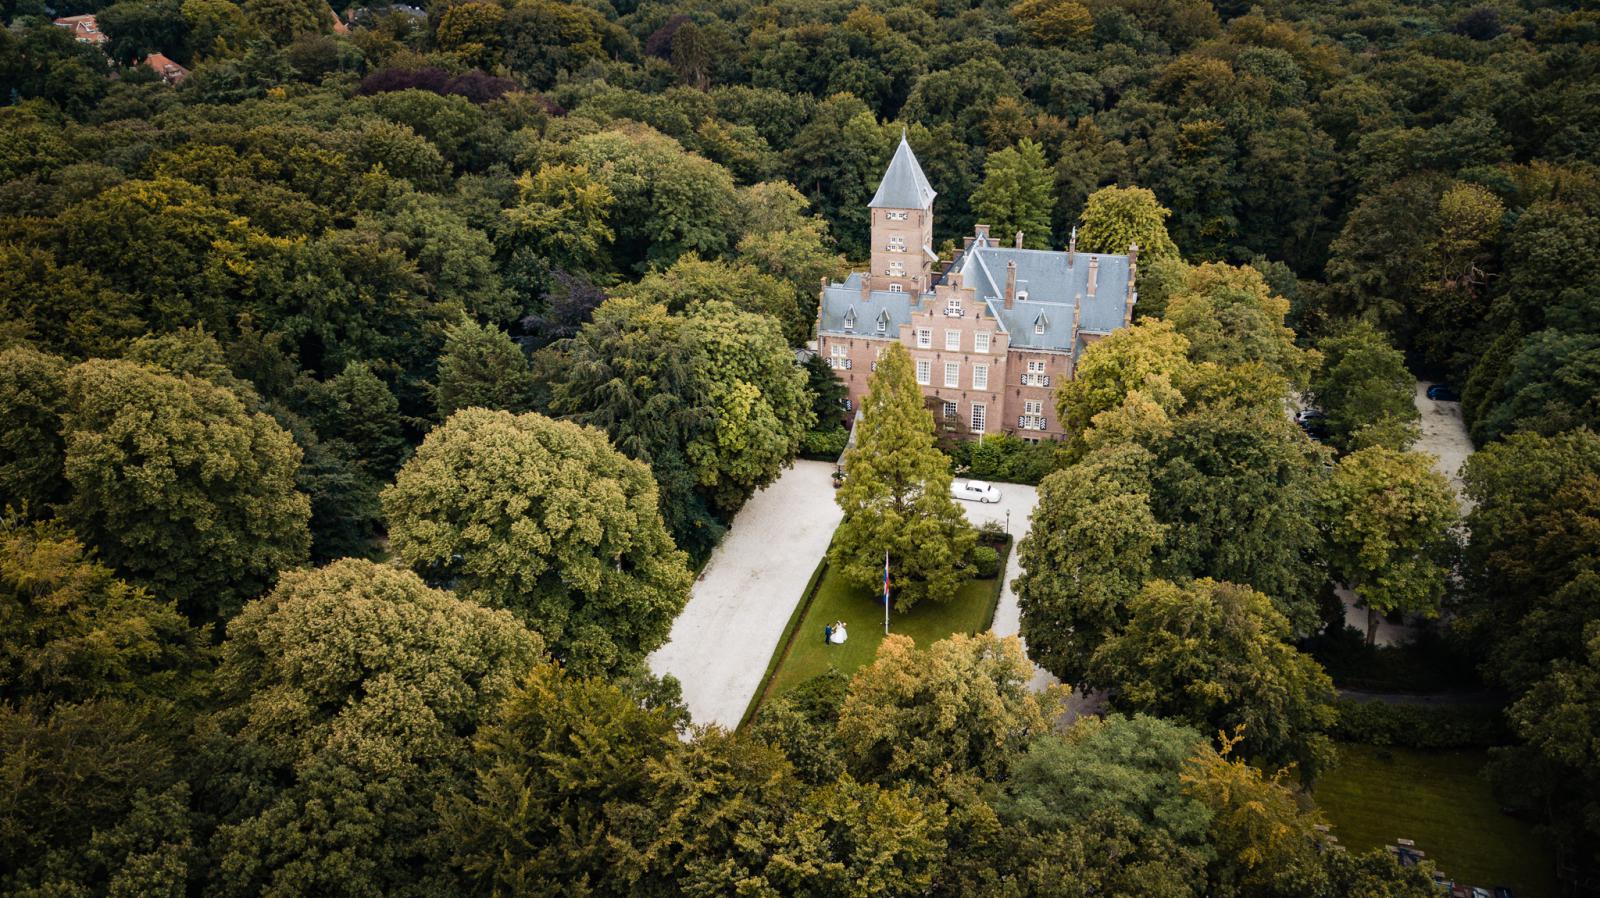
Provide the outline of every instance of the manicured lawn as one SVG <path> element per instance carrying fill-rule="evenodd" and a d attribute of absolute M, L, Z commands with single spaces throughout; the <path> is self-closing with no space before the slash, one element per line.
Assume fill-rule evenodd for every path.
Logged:
<path fill-rule="evenodd" d="M 766 688 L 767 697 L 778 695 L 833 666 L 847 675 L 872 662 L 884 637 L 882 597 L 869 589 L 850 588 L 831 569 L 823 575 L 814 598 L 794 630 L 795 635 Z M 926 645 L 956 633 L 974 633 L 989 627 L 1004 575 L 1009 546 L 1001 550 L 1000 577 L 971 581 L 963 585 L 956 598 L 946 604 L 922 603 L 905 613 L 891 612 L 890 632 L 911 636 L 920 645 Z M 841 620 L 847 625 L 848 641 L 842 645 L 824 644 L 823 627 Z M 781 644 L 777 650 L 781 654 L 787 649 Z"/>
<path fill-rule="evenodd" d="M 1487 887 L 1506 885 L 1520 898 L 1556 898 L 1552 854 L 1529 825 L 1500 813 L 1486 781 L 1479 774 L 1488 757 L 1483 751 L 1426 752 L 1351 744 L 1339 744 L 1339 765 L 1319 782 L 1314 793 L 1336 836 L 1353 852 L 1394 843 L 1396 838 L 1409 838 L 1450 878 L 1465 884 Z"/>

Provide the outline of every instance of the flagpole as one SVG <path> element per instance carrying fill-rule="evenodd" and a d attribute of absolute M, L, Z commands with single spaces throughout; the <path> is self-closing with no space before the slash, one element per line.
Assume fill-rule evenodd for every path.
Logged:
<path fill-rule="evenodd" d="M 884 602 L 885 613 L 884 620 L 884 630 L 886 637 L 889 633 L 889 613 L 890 595 L 888 583 L 889 571 L 889 552 L 886 548 L 885 557 L 885 579 Z"/>

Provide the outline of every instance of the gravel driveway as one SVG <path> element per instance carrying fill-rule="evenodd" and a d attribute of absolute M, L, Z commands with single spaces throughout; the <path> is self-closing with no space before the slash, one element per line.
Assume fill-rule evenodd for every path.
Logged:
<path fill-rule="evenodd" d="M 1436 457 L 1435 469 L 1446 476 L 1456 490 L 1464 513 L 1470 509 L 1470 504 L 1462 494 L 1463 484 L 1460 474 L 1462 467 L 1474 449 L 1462 417 L 1460 403 L 1435 401 L 1427 398 L 1426 391 L 1432 382 L 1418 381 L 1413 401 L 1421 414 L 1421 437 L 1413 447 L 1417 451 L 1429 453 Z"/>
<path fill-rule="evenodd" d="M 649 668 L 658 675 L 671 673 L 682 683 L 683 697 L 695 723 L 736 727 L 758 686 L 784 629 L 810 577 L 826 551 L 841 515 L 831 483 L 832 463 L 799 460 L 780 479 L 754 496 L 738 513 L 728 533 L 694 585 L 690 601 L 675 622 L 669 642 L 648 657 Z"/>

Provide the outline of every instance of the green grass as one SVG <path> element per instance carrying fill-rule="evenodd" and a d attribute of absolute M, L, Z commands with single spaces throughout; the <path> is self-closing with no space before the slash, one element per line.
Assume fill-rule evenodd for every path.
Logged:
<path fill-rule="evenodd" d="M 780 694 L 833 667 L 848 675 L 872 661 L 884 637 L 882 600 L 874 590 L 849 587 L 833 569 L 827 569 L 792 629 L 792 637 L 780 642 L 762 689 L 757 691 L 758 701 Z M 956 633 L 976 633 L 990 628 L 1004 578 L 1005 565 L 1011 547 L 1001 547 L 1000 575 L 991 579 L 970 581 L 962 586 L 955 599 L 946 604 L 922 603 L 905 613 L 891 612 L 890 632 L 911 636 L 918 645 L 926 645 Z M 837 620 L 845 621 L 849 638 L 844 645 L 826 645 L 823 640 L 823 628 Z M 754 715 L 754 705 L 746 717 Z"/>
<path fill-rule="evenodd" d="M 1507 885 L 1521 898 L 1555 898 L 1554 858 L 1529 824 L 1501 814 L 1486 781 L 1479 775 L 1488 757 L 1484 751 L 1427 752 L 1344 743 L 1339 745 L 1339 764 L 1316 785 L 1314 795 L 1343 845 L 1355 852 L 1394 843 L 1396 838 L 1410 838 L 1444 873 L 1458 882 L 1485 887 Z"/>

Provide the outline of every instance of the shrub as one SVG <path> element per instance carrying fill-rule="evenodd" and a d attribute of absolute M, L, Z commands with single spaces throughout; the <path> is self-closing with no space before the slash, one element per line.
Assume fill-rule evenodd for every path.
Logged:
<path fill-rule="evenodd" d="M 1338 715 L 1330 734 L 1337 740 L 1383 746 L 1392 746 L 1429 750 L 1487 747 L 1510 743 L 1513 738 L 1499 705 L 1438 705 L 1434 706 L 1340 699 L 1336 703 Z"/>
<path fill-rule="evenodd" d="M 1028 484 L 1035 485 L 1055 468 L 1057 445 L 1050 442 L 1032 444 L 1011 435 L 986 436 L 980 441 L 942 440 L 940 447 L 951 459 L 954 468 L 975 479 Z"/>
<path fill-rule="evenodd" d="M 975 575 L 980 579 L 991 579 L 999 574 L 999 554 L 997 550 L 985 545 L 978 545 L 973 549 L 972 560 L 975 570 Z"/>
<path fill-rule="evenodd" d="M 825 430 L 810 430 L 802 435 L 800 456 L 807 459 L 827 461 L 836 461 L 844 450 L 848 439 L 848 432 L 841 428 L 834 428 Z"/>

